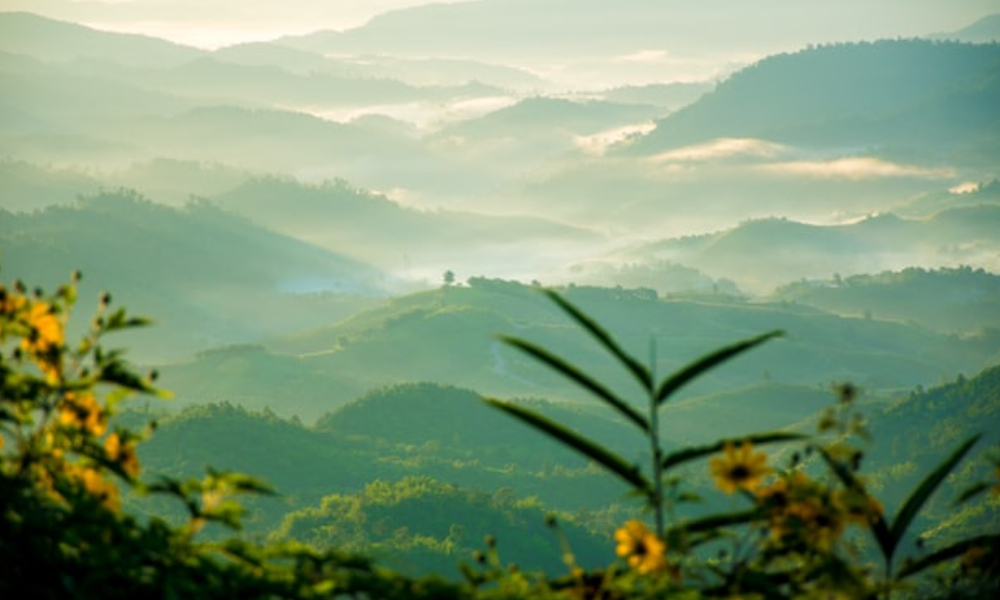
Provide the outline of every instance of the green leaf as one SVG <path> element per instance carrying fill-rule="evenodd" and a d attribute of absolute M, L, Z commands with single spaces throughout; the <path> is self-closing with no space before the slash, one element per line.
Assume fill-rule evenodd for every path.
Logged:
<path fill-rule="evenodd" d="M 760 509 L 756 508 L 743 511 L 709 516 L 696 519 L 678 525 L 671 529 L 681 530 L 687 533 L 693 533 L 711 531 L 724 527 L 752 522 L 757 519 L 763 514 Z"/>
<path fill-rule="evenodd" d="M 119 308 L 106 319 L 103 331 L 108 332 L 124 329 L 147 326 L 153 322 L 151 320 L 143 317 L 128 317 L 124 308 Z"/>
<path fill-rule="evenodd" d="M 918 573 L 928 568 L 950 559 L 960 556 L 976 546 L 990 548 L 995 552 L 997 547 L 1000 543 L 1000 535 L 993 534 L 991 535 L 983 535 L 966 539 L 940 549 L 926 556 L 911 562 L 906 562 L 899 572 L 898 578 L 902 579 Z"/>
<path fill-rule="evenodd" d="M 724 347 L 704 356 L 675 373 L 663 381 L 656 393 L 656 402 L 661 404 L 679 389 L 702 374 L 716 367 L 722 363 L 770 339 L 784 335 L 783 331 L 775 330 L 765 334 Z"/>
<path fill-rule="evenodd" d="M 908 527 L 919 511 L 933 493 L 957 464 L 980 438 L 981 433 L 970 438 L 960 446 L 931 473 L 921 483 L 903 505 L 892 524 L 890 532 L 892 543 L 891 549 L 893 551 Z M 891 550 L 889 555 L 891 559 Z"/>
<path fill-rule="evenodd" d="M 701 446 L 685 448 L 668 454 L 661 460 L 661 469 L 665 471 L 677 465 L 719 452 L 724 448 L 727 443 L 737 443 L 748 441 L 753 444 L 762 444 L 800 440 L 809 437 L 803 434 L 784 432 L 772 432 L 755 434 L 739 438 L 720 440 L 712 444 Z"/>
<path fill-rule="evenodd" d="M 872 498 L 861 482 L 855 477 L 853 472 L 835 459 L 823 448 L 818 448 L 818 452 L 834 473 L 848 489 L 862 494 L 867 498 Z M 891 560 L 897 541 L 893 540 L 890 530 L 883 516 L 878 513 L 871 522 L 872 532 L 880 549 L 887 561 Z"/>
<path fill-rule="evenodd" d="M 593 336 L 629 370 L 646 390 L 651 390 L 653 386 L 652 376 L 648 368 L 623 350 L 603 328 L 594 320 L 552 290 L 544 290 L 545 294 Z"/>
<path fill-rule="evenodd" d="M 916 515 L 929 498 L 956 465 L 979 439 L 982 435 L 975 435 L 962 444 L 922 481 L 905 502 L 890 527 L 881 515 L 872 521 L 872 531 L 887 563 L 891 564 L 894 553 L 907 529 Z M 850 470 L 836 460 L 824 449 L 820 448 L 820 454 L 845 486 L 870 496 Z"/>
<path fill-rule="evenodd" d="M 603 400 L 620 412 L 644 431 L 649 432 L 649 425 L 646 419 L 633 408 L 600 383 L 559 357 L 538 346 L 517 338 L 502 336 L 501 340 L 535 358 L 578 384 Z"/>
<path fill-rule="evenodd" d="M 606 449 L 553 421 L 524 407 L 493 399 L 484 399 L 487 403 L 530 425 L 598 463 L 627 482 L 632 486 L 648 496 L 652 494 L 653 485 L 639 472 L 638 468 Z"/>
<path fill-rule="evenodd" d="M 132 372 L 119 362 L 115 360 L 104 365 L 99 374 L 99 381 L 106 383 L 112 383 L 127 389 L 140 392 L 152 393 L 156 390 L 151 386 L 141 377 Z"/>
<path fill-rule="evenodd" d="M 975 497 L 988 490 L 991 486 L 985 482 L 981 482 L 971 486 L 962 492 L 959 497 L 954 503 L 956 506 L 965 502 Z"/>

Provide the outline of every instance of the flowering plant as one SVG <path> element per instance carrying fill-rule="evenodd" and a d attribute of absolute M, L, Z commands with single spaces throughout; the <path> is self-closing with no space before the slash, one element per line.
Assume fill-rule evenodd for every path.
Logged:
<path fill-rule="evenodd" d="M 615 532 L 616 553 L 625 563 L 621 577 L 613 568 L 599 578 L 588 577 L 574 567 L 571 572 L 577 597 L 646 597 L 864 598 L 887 597 L 907 588 L 912 576 L 957 558 L 979 570 L 967 588 L 974 594 L 1000 591 L 1000 563 L 982 558 L 1000 553 L 1000 535 L 987 533 L 957 542 L 895 569 L 895 553 L 917 513 L 978 440 L 976 435 L 964 442 L 916 487 L 891 521 L 884 513 L 881 502 L 868 491 L 859 472 L 862 453 L 851 440 L 863 431 L 863 418 L 851 412 L 856 390 L 851 384 L 838 387 L 840 403 L 819 419 L 819 434 L 829 441 L 783 431 L 763 433 L 665 452 L 659 433 L 660 410 L 677 391 L 696 378 L 751 349 L 783 334 L 776 330 L 720 348 L 657 382 L 655 347 L 652 343 L 648 365 L 628 353 L 592 318 L 555 292 L 546 291 L 547 296 L 601 345 L 642 387 L 646 394 L 644 411 L 561 357 L 524 339 L 506 337 L 502 340 L 558 372 L 619 413 L 648 439 L 649 463 L 646 471 L 593 440 L 516 403 L 491 399 L 486 402 L 582 454 L 630 486 L 653 516 L 653 529 L 640 520 L 629 520 Z M 670 503 L 688 498 L 683 494 L 664 494 L 664 483 L 676 486 L 679 479 L 665 477 L 675 467 L 708 457 L 710 473 L 720 491 L 746 500 L 745 509 L 665 523 Z M 788 469 L 776 469 L 758 445 L 799 442 L 814 460 L 807 466 L 796 451 Z M 848 524 L 870 533 L 882 562 L 881 574 L 843 538 Z M 960 497 L 963 502 L 989 487 L 981 483 Z"/>

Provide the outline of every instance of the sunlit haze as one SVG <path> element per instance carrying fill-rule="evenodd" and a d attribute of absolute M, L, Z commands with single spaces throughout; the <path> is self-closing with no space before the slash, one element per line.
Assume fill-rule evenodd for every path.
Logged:
<path fill-rule="evenodd" d="M 213 48 L 242 42 L 268 40 L 285 35 L 306 33 L 322 29 L 342 30 L 363 25 L 372 17 L 391 10 L 422 4 L 419 0 L 289 0 L 281 2 L 260 0 L 0 0 L 0 10 L 21 10 L 72 21 L 105 30 L 144 34 L 198 47 Z M 461 2 L 471 0 L 435 0 L 441 4 Z"/>
<path fill-rule="evenodd" d="M 109 30 L 147 34 L 185 44 L 209 48 L 241 42 L 267 39 L 325 29 L 340 30 L 361 26 L 374 16 L 397 9 L 427 4 L 419 0 L 287 0 L 280 2 L 252 0 L 0 0 L 0 10 L 24 10 Z M 924 0 L 869 2 L 847 2 L 773 0 L 755 4 L 755 10 L 766 11 L 786 10 L 792 15 L 806 11 L 817 16 L 809 31 L 831 40 L 921 35 L 958 28 L 998 9 L 996 0 L 962 0 L 958 1 Z M 648 49 L 630 57 L 637 61 L 662 60 L 662 49 Z M 706 25 L 736 27 L 740 23 L 728 20 L 723 11 Z M 689 1 L 664 0 L 663 5 L 673 4 L 681 15 L 692 8 Z M 435 0 L 435 4 L 463 3 L 477 0 Z M 782 26 L 780 16 L 773 24 L 776 29 Z"/>

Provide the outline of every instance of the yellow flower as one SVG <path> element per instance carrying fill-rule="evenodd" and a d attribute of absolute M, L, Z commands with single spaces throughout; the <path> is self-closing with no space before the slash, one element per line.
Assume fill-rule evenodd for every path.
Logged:
<path fill-rule="evenodd" d="M 110 460 L 117 462 L 128 475 L 132 477 L 137 477 L 139 470 L 139 464 L 135 449 L 134 441 L 129 441 L 122 444 L 121 437 L 116 433 L 111 433 L 105 441 L 104 447 L 107 455 Z"/>
<path fill-rule="evenodd" d="M 822 485 L 809 480 L 804 474 L 798 472 L 780 479 L 773 484 L 758 491 L 756 497 L 759 505 L 768 511 L 772 538 L 781 541 L 799 540 L 824 550 L 829 550 L 843 532 L 846 511 L 838 494 L 832 494 Z M 865 501 L 865 511 L 875 509 L 866 507 L 872 506 Z M 863 512 L 867 521 L 869 513 Z"/>
<path fill-rule="evenodd" d="M 85 490 L 92 495 L 99 499 L 104 506 L 111 510 L 116 510 L 120 507 L 119 492 L 116 486 L 111 482 L 105 479 L 94 469 L 87 468 L 83 470 L 80 476 Z"/>
<path fill-rule="evenodd" d="M 64 342 L 64 337 L 62 325 L 51 307 L 47 302 L 39 301 L 32 304 L 28 317 L 28 322 L 32 330 L 30 335 L 22 340 L 23 348 L 36 355 L 44 354 L 50 350 L 59 346 Z"/>
<path fill-rule="evenodd" d="M 751 442 L 743 442 L 738 448 L 728 442 L 724 446 L 725 458 L 713 458 L 710 462 L 710 469 L 718 487 L 725 493 L 730 494 L 739 489 L 752 491 L 759 487 L 764 476 L 770 473 L 771 469 L 766 465 L 767 457 L 763 452 L 754 453 Z"/>
<path fill-rule="evenodd" d="M 640 574 L 659 573 L 667 569 L 668 565 L 665 555 L 666 544 L 645 526 L 640 520 L 629 520 L 615 532 L 614 536 L 617 543 L 616 554 L 626 560 L 629 566 Z"/>
<path fill-rule="evenodd" d="M 24 296 L 17 293 L 13 293 L 7 290 L 4 286 L 0 285 L 0 315 L 13 315 L 19 311 L 26 303 Z"/>
<path fill-rule="evenodd" d="M 75 427 L 96 436 L 102 435 L 107 428 L 106 415 L 92 394 L 87 393 L 82 395 L 71 392 L 67 392 L 60 406 L 59 421 L 64 425 Z"/>
<path fill-rule="evenodd" d="M 61 372 L 61 355 L 60 350 L 64 342 L 63 326 L 51 305 L 43 300 L 32 303 L 26 319 L 23 323 L 28 329 L 27 333 L 22 336 L 21 343 L 22 348 L 34 358 L 40 370 L 47 380 L 54 383 L 59 379 Z"/>
<path fill-rule="evenodd" d="M 86 492 L 96 498 L 109 510 L 117 511 L 120 507 L 120 500 L 119 491 L 115 484 L 107 480 L 95 469 L 91 467 L 84 467 L 77 464 L 65 464 L 65 474 Z M 55 492 L 56 497 L 62 499 L 62 496 Z"/>

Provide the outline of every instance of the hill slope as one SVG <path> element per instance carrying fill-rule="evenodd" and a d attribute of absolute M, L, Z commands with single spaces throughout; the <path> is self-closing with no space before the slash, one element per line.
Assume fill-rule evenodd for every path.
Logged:
<path fill-rule="evenodd" d="M 145 358 L 163 359 L 206 346 L 246 339 L 328 319 L 359 302 L 343 298 L 379 297 L 384 280 L 378 271 L 364 264 L 265 230 L 202 201 L 178 210 L 151 203 L 128 191 L 85 197 L 72 206 L 53 207 L 33 213 L 0 212 L 4 278 L 22 278 L 50 288 L 66 280 L 71 269 L 80 269 L 85 276 L 81 289 L 83 314 L 93 309 L 99 290 L 113 290 L 117 302 L 152 316 L 162 324 L 158 331 L 138 332 L 129 344 Z M 336 295 L 325 297 L 298 297 L 281 292 L 301 280 L 317 280 Z"/>
<path fill-rule="evenodd" d="M 856 149 L 887 148 L 897 153 L 916 150 L 938 156 L 953 144 L 995 144 L 1000 133 L 1000 119 L 992 108 L 1000 102 L 1000 45 L 978 45 L 912 40 L 854 44 L 840 44 L 772 56 L 730 77 L 709 94 L 657 123 L 657 129 L 629 149 L 632 153 L 649 154 L 722 137 L 758 138 L 800 145 Z"/>

